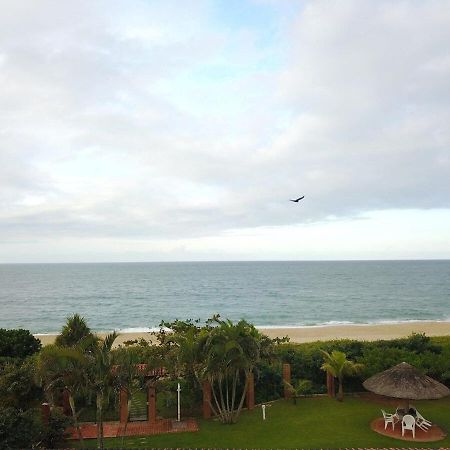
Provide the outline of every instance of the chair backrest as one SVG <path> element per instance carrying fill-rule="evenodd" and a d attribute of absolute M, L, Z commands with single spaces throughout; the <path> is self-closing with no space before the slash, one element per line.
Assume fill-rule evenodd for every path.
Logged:
<path fill-rule="evenodd" d="M 402 421 L 402 426 L 405 428 L 409 429 L 413 429 L 415 426 L 415 418 L 411 415 L 404 415 Z"/>
<path fill-rule="evenodd" d="M 383 416 L 385 419 L 389 417 L 386 412 L 385 412 L 382 408 L 381 411 L 383 415 Z"/>

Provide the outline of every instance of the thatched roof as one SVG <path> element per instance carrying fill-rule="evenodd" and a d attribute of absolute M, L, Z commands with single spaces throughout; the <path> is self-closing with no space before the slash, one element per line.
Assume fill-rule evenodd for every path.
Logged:
<path fill-rule="evenodd" d="M 450 391 L 446 386 L 423 374 L 413 366 L 403 362 L 385 371 L 375 375 L 366 380 L 363 385 L 366 389 L 377 394 L 390 397 L 414 400 L 437 399 L 450 395 Z"/>

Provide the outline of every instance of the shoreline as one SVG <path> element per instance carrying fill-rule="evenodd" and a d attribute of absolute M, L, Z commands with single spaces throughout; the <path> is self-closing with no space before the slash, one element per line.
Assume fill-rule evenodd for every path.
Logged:
<path fill-rule="evenodd" d="M 450 335 L 450 322 L 438 321 L 410 321 L 412 322 L 368 324 L 348 324 L 293 327 L 257 327 L 257 329 L 271 338 L 288 336 L 293 343 L 299 343 L 340 339 L 350 339 L 366 341 L 385 340 L 406 337 L 414 332 L 417 333 L 425 333 L 428 337 L 439 336 L 446 336 Z M 143 331 L 129 332 L 120 333 L 116 341 L 117 346 L 128 340 L 143 339 L 150 341 L 154 338 L 153 332 Z M 44 346 L 53 343 L 58 334 L 34 334 L 35 337 L 39 339 Z M 99 332 L 98 335 L 102 337 L 108 333 Z"/>

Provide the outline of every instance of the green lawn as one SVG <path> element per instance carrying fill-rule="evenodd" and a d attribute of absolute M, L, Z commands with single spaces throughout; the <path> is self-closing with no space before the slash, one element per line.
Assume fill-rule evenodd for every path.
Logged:
<path fill-rule="evenodd" d="M 125 443 L 127 448 L 142 447 L 179 448 L 179 447 L 202 448 L 287 448 L 386 447 L 406 446 L 410 447 L 424 447 L 424 444 L 394 440 L 374 433 L 369 427 L 371 420 L 381 415 L 380 411 L 381 405 L 353 397 L 347 397 L 343 403 L 324 397 L 300 399 L 296 406 L 291 402 L 281 401 L 275 402 L 267 410 L 267 421 L 262 421 L 261 408 L 257 407 L 251 412 L 244 412 L 236 425 L 224 425 L 214 420 L 200 420 L 200 431 L 196 433 L 180 433 L 146 437 L 126 438 Z M 423 415 L 444 428 L 450 425 L 450 399 L 435 401 L 413 402 Z M 448 437 L 443 441 L 425 444 L 426 448 L 450 447 L 450 438 Z M 106 439 L 106 447 L 120 447 L 120 439 Z M 90 447 L 96 447 L 96 441 L 87 441 Z M 394 408 L 387 406 L 388 412 Z"/>

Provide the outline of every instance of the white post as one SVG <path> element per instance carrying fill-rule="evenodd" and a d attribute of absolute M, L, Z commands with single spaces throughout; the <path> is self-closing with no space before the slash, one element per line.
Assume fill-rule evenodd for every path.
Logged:
<path fill-rule="evenodd" d="M 180 392 L 181 390 L 180 383 L 178 383 L 177 391 L 178 407 L 177 421 L 180 422 Z"/>
<path fill-rule="evenodd" d="M 266 405 L 264 404 L 262 404 L 262 412 L 263 420 L 266 420 Z"/>

